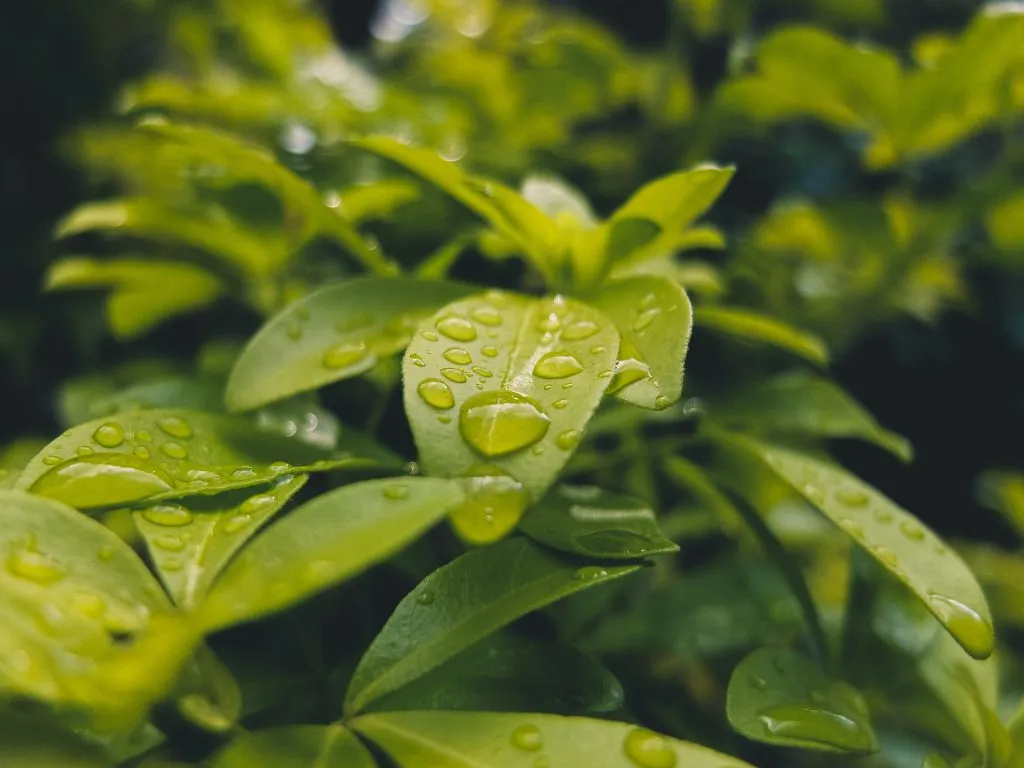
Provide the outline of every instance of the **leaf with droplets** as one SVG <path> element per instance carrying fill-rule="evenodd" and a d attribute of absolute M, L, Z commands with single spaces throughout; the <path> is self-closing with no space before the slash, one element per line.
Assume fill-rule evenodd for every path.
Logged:
<path fill-rule="evenodd" d="M 743 340 L 778 347 L 825 366 L 830 358 L 824 342 L 815 335 L 795 328 L 773 318 L 744 310 L 720 307 L 698 307 L 694 312 L 694 322 L 699 326 Z"/>
<path fill-rule="evenodd" d="M 540 543 L 563 551 L 599 559 L 638 559 L 657 554 L 666 554 L 678 551 L 679 546 L 665 538 L 659 527 L 654 513 L 647 504 L 637 499 L 608 492 L 594 486 L 574 486 L 560 485 L 552 490 L 527 512 L 520 524 L 520 529 L 529 536 Z"/>
<path fill-rule="evenodd" d="M 352 722 L 352 728 L 376 744 L 403 768 L 522 768 L 528 766 L 624 768 L 752 768 L 749 764 L 699 745 L 670 738 L 626 723 L 584 718 L 542 714 L 463 712 L 397 712 L 360 716 Z"/>
<path fill-rule="evenodd" d="M 637 571 L 641 565 L 582 566 L 549 552 L 524 538 L 514 538 L 466 553 L 428 576 L 399 605 L 363 657 L 352 679 L 346 697 L 345 708 L 348 713 L 358 712 L 374 701 L 421 677 L 465 649 L 525 614 L 543 607 L 569 595 Z"/>
<path fill-rule="evenodd" d="M 251 489 L 229 491 L 214 496 L 189 498 L 187 508 L 178 504 L 164 503 L 151 506 L 133 512 L 135 523 L 147 546 L 153 565 L 173 600 L 183 609 L 196 609 L 208 592 L 214 581 L 236 552 L 306 484 L 307 475 L 282 475 L 275 483 L 253 494 Z"/>
<path fill-rule="evenodd" d="M 379 461 L 357 458 L 346 452 L 327 453 L 300 441 L 256 428 L 245 419 L 176 409 L 133 411 L 76 426 L 51 443 L 27 467 L 17 482 L 17 488 L 61 501 L 78 508 L 110 507 L 142 501 L 154 502 L 196 495 L 204 495 L 263 485 L 284 474 L 330 470 L 350 466 L 376 466 Z"/>
<path fill-rule="evenodd" d="M 303 725 L 279 727 L 240 735 L 211 759 L 210 768 L 374 768 L 377 764 L 371 754 L 353 733 L 340 724 L 326 725 Z"/>
<path fill-rule="evenodd" d="M 409 684 L 375 701 L 368 707 L 368 711 L 433 710 L 493 711 L 517 712 L 524 711 L 558 714 L 581 714 L 611 712 L 621 708 L 624 694 L 621 686 L 612 674 L 595 660 L 569 646 L 501 632 L 485 638 Z"/>
<path fill-rule="evenodd" d="M 465 498 L 460 482 L 436 478 L 411 477 L 368 481 L 343 487 L 310 500 L 263 533 L 229 563 L 198 610 L 202 623 L 211 629 L 225 627 L 276 612 L 346 579 L 391 556 L 435 524 Z"/>
<path fill-rule="evenodd" d="M 685 291 L 676 281 L 657 275 L 641 275 L 610 281 L 588 300 L 616 324 L 621 338 L 616 374 L 608 390 L 620 399 L 648 409 L 663 409 L 678 401 L 682 392 L 684 363 L 692 327 L 692 308 Z"/>
<path fill-rule="evenodd" d="M 472 474 L 481 463 L 496 466 L 519 481 L 534 498 L 542 494 L 568 460 L 611 379 L 618 347 L 618 334 L 613 324 L 594 308 L 564 297 L 533 299 L 509 293 L 493 292 L 450 303 L 421 325 L 403 360 L 404 402 L 424 468 L 428 473 L 449 476 Z"/>
<path fill-rule="evenodd" d="M 967 565 L 921 522 L 875 489 L 839 467 L 797 452 L 716 430 L 712 434 L 729 457 L 740 461 L 731 474 L 747 473 L 741 462 L 750 458 L 771 470 L 844 531 L 883 567 L 908 587 L 938 619 L 967 652 L 976 658 L 986 658 L 993 651 L 994 637 L 990 612 L 982 590 Z"/>
<path fill-rule="evenodd" d="M 872 728 L 868 708 L 863 696 L 846 682 L 832 677 L 817 663 L 794 652 L 779 648 L 761 648 L 748 656 L 735 668 L 729 682 L 727 697 L 727 714 L 730 724 L 743 735 L 754 740 L 778 745 L 847 753 L 868 753 L 877 751 L 878 743 Z"/>
<path fill-rule="evenodd" d="M 290 305 L 270 320 L 250 341 L 236 363 L 228 383 L 225 397 L 228 408 L 234 411 L 247 410 L 366 372 L 383 357 L 397 353 L 407 345 L 417 325 L 421 320 L 449 302 L 473 292 L 473 287 L 458 283 L 399 278 L 361 278 L 322 288 Z"/>
<path fill-rule="evenodd" d="M 873 416 L 835 383 L 807 371 L 794 371 L 748 387 L 730 396 L 709 399 L 709 413 L 716 423 L 759 433 L 786 435 L 816 435 L 829 438 L 858 437 L 875 443 L 905 461 L 912 460 L 913 450 L 906 439 L 883 428 Z"/>

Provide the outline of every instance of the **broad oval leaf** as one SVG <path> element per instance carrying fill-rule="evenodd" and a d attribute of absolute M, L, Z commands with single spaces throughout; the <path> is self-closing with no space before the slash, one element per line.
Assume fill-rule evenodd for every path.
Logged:
<path fill-rule="evenodd" d="M 865 753 L 877 751 L 878 743 L 872 728 L 868 708 L 863 696 L 846 682 L 833 678 L 817 663 L 794 652 L 779 648 L 761 648 L 748 656 L 732 671 L 727 694 L 727 715 L 733 727 L 747 738 L 772 744 L 836 752 Z"/>
<path fill-rule="evenodd" d="M 694 312 L 694 322 L 699 326 L 747 341 L 771 345 L 784 349 L 821 365 L 826 365 L 829 360 L 828 350 L 824 342 L 816 336 L 766 316 L 744 310 L 720 307 L 698 307 Z"/>
<path fill-rule="evenodd" d="M 594 308 L 565 297 L 537 299 L 493 291 L 449 304 L 424 323 L 406 352 L 403 364 L 405 406 L 424 468 L 428 473 L 449 476 L 472 474 L 480 464 L 494 465 L 518 480 L 535 499 L 543 493 L 572 454 L 611 379 L 618 349 L 618 334 L 613 324 Z"/>
<path fill-rule="evenodd" d="M 347 486 L 322 495 L 296 509 L 243 550 L 221 574 L 199 612 L 203 624 L 209 628 L 221 628 L 278 611 L 347 578 L 392 555 L 436 523 L 465 498 L 460 482 L 437 478 L 409 477 L 369 481 Z"/>
<path fill-rule="evenodd" d="M 127 412 L 76 426 L 51 443 L 28 466 L 17 481 L 17 488 L 61 501 L 78 508 L 110 507 L 145 500 L 151 502 L 194 495 L 203 495 L 267 484 L 281 475 L 335 469 L 347 466 L 377 465 L 375 461 L 354 458 L 351 454 L 325 452 L 299 441 L 257 429 L 244 419 L 176 409 Z"/>
<path fill-rule="evenodd" d="M 485 638 L 409 684 L 373 702 L 368 710 L 386 712 L 408 710 L 523 711 L 559 714 L 582 714 L 611 712 L 621 708 L 624 695 L 621 685 L 610 672 L 595 660 L 567 645 L 501 632 Z"/>
<path fill-rule="evenodd" d="M 648 409 L 663 409 L 678 401 L 682 393 L 684 362 L 691 334 L 693 318 L 691 305 L 684 289 L 675 281 L 663 276 L 641 275 L 611 281 L 588 299 L 617 326 L 621 339 L 616 376 L 608 390 L 620 399 Z"/>
<path fill-rule="evenodd" d="M 515 538 L 469 552 L 431 574 L 403 599 L 361 660 L 347 692 L 345 706 L 346 712 L 358 712 L 372 702 L 423 676 L 463 650 L 518 618 L 569 595 L 636 571 L 641 565 L 585 566 L 563 559 L 523 538 Z"/>
<path fill-rule="evenodd" d="M 280 727 L 241 735 L 213 757 L 209 768 L 375 768 L 377 764 L 370 753 L 354 734 L 341 725 L 304 725 Z"/>
<path fill-rule="evenodd" d="M 418 323 L 444 305 L 474 291 L 472 287 L 458 283 L 399 278 L 371 278 L 352 280 L 318 290 L 289 306 L 270 320 L 250 341 L 236 363 L 228 383 L 225 398 L 228 409 L 234 411 L 250 410 L 265 404 L 366 372 L 382 358 L 400 351 L 407 345 Z"/>
<path fill-rule="evenodd" d="M 236 552 L 305 485 L 309 475 L 281 475 L 270 487 L 237 490 L 210 496 L 190 497 L 187 507 L 177 504 L 157 504 L 133 512 L 135 524 L 146 543 L 153 565 L 174 602 L 183 609 L 195 609 L 207 594 L 214 581 Z"/>
<path fill-rule="evenodd" d="M 542 544 L 563 551 L 599 559 L 635 559 L 678 551 L 679 547 L 664 536 L 658 525 L 655 514 L 648 505 L 638 499 L 608 492 L 597 487 L 560 485 L 551 491 L 525 515 L 519 526 L 524 533 Z"/>
<path fill-rule="evenodd" d="M 874 488 L 839 467 L 797 452 L 742 437 L 715 432 L 716 440 L 729 451 L 751 457 L 765 465 L 844 531 L 883 567 L 909 587 L 967 652 L 976 658 L 984 658 L 991 654 L 994 644 L 994 635 L 989 608 L 980 586 L 964 561 L 915 517 L 901 508 Z"/>
<path fill-rule="evenodd" d="M 695 744 L 679 741 L 627 723 L 555 715 L 466 712 L 397 712 L 361 716 L 351 723 L 354 729 L 379 746 L 404 768 L 524 768 L 528 766 L 624 768 L 752 768 L 749 764 Z"/>

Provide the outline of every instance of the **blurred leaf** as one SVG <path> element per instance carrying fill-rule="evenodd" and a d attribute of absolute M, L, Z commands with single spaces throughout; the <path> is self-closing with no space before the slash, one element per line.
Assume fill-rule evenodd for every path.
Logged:
<path fill-rule="evenodd" d="M 1002 201 L 990 209 L 986 216 L 985 222 L 992 240 L 997 247 L 1010 251 L 1018 251 L 1024 249 L 1024 193 L 1019 193 Z"/>
<path fill-rule="evenodd" d="M 234 727 L 241 716 L 242 702 L 239 684 L 230 671 L 206 645 L 200 645 L 182 672 L 174 691 L 178 713 L 189 722 L 210 732 L 223 733 Z"/>
<path fill-rule="evenodd" d="M 792 327 L 773 318 L 743 310 L 718 307 L 699 307 L 694 310 L 694 321 L 697 325 L 744 340 L 777 346 L 821 365 L 827 365 L 829 358 L 828 351 L 823 341 L 816 336 Z"/>
<path fill-rule="evenodd" d="M 364 747 L 356 736 L 341 725 L 336 724 L 327 726 L 319 725 L 286 726 L 250 733 L 245 733 L 237 737 L 226 747 L 215 755 L 210 764 L 211 768 L 373 768 L 377 765 L 369 751 Z"/>
<path fill-rule="evenodd" d="M 78 738 L 49 716 L 20 714 L 15 712 L 0 712 L 0 742 L 3 746 L 4 768 L 111 768 L 114 764 L 101 749 Z"/>

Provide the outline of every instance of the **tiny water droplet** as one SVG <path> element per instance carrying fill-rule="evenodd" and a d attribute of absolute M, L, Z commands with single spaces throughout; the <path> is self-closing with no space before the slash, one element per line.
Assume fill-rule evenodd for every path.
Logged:
<path fill-rule="evenodd" d="M 281 461 L 274 462 L 269 465 L 268 469 L 271 473 L 278 474 L 291 470 L 292 466 L 289 462 Z"/>
<path fill-rule="evenodd" d="M 468 365 L 472 362 L 472 358 L 469 352 L 462 348 L 453 347 L 445 351 L 443 355 L 447 361 L 455 365 Z"/>
<path fill-rule="evenodd" d="M 481 349 L 482 354 L 486 356 L 491 358 L 495 357 L 500 353 L 497 347 L 491 345 L 487 345 Z"/>
<path fill-rule="evenodd" d="M 600 329 L 596 323 L 585 320 L 574 322 L 566 328 L 561 335 L 563 339 L 569 341 L 583 340 L 592 336 L 597 333 Z"/>
<path fill-rule="evenodd" d="M 188 453 L 185 447 L 179 443 L 171 441 L 168 441 L 160 446 L 160 451 L 165 455 L 172 459 L 183 460 L 188 457 Z"/>
<path fill-rule="evenodd" d="M 437 418 L 438 422 L 444 424 L 448 424 L 452 422 L 452 417 L 448 415 L 439 415 Z"/>
<path fill-rule="evenodd" d="M 153 442 L 153 436 L 149 431 L 145 430 L 140 430 L 135 433 L 135 439 L 138 443 L 142 443 L 147 444 Z"/>
<path fill-rule="evenodd" d="M 244 529 L 252 522 L 252 518 L 247 514 L 241 514 L 230 517 L 225 523 L 223 527 L 224 532 L 228 534 L 234 534 Z"/>
<path fill-rule="evenodd" d="M 108 545 L 103 545 L 97 553 L 98 558 L 103 562 L 108 562 L 115 556 L 116 552 L 115 548 Z"/>
<path fill-rule="evenodd" d="M 897 556 L 886 547 L 880 545 L 874 547 L 873 551 L 878 559 L 889 567 L 894 568 L 898 566 L 899 562 Z"/>
<path fill-rule="evenodd" d="M 89 446 L 83 446 L 79 446 L 76 450 L 76 454 L 79 456 L 86 456 L 94 454 L 95 450 Z"/>
<path fill-rule="evenodd" d="M 891 511 L 884 509 L 875 509 L 873 516 L 876 521 L 881 524 L 888 524 L 892 522 L 894 517 Z"/>
<path fill-rule="evenodd" d="M 590 353 L 595 355 L 604 353 L 606 351 L 606 347 L 602 345 L 595 345 L 590 348 Z"/>
<path fill-rule="evenodd" d="M 474 366 L 470 369 L 479 376 L 483 378 L 489 378 L 494 375 L 492 371 L 486 368 L 479 366 Z"/>
<path fill-rule="evenodd" d="M 193 435 L 193 431 L 189 423 L 180 417 L 172 416 L 159 418 L 156 425 L 168 436 L 180 439 L 190 439 Z"/>
<path fill-rule="evenodd" d="M 634 322 L 632 327 L 635 332 L 640 333 L 647 329 L 657 318 L 661 314 L 661 310 L 657 308 L 646 309 L 640 312 Z"/>
<path fill-rule="evenodd" d="M 433 604 L 435 600 L 434 594 L 429 591 L 425 590 L 418 593 L 415 599 L 417 603 L 421 605 L 426 606 Z"/>
<path fill-rule="evenodd" d="M 154 538 L 153 542 L 155 546 L 161 549 L 173 552 L 182 552 L 188 544 L 182 537 L 169 535 L 164 535 Z"/>
<path fill-rule="evenodd" d="M 908 520 L 901 522 L 899 528 L 902 534 L 912 541 L 923 541 L 925 538 L 925 532 L 923 528 L 915 522 Z"/>
<path fill-rule="evenodd" d="M 285 332 L 288 338 L 294 341 L 297 341 L 301 339 L 303 335 L 303 331 L 302 326 L 297 322 L 291 321 L 286 324 Z"/>
<path fill-rule="evenodd" d="M 468 380 L 466 374 L 461 370 L 454 368 L 443 368 L 440 372 L 444 377 L 450 381 L 457 383 L 464 383 Z"/>
<path fill-rule="evenodd" d="M 99 619 L 104 613 L 106 609 L 106 604 L 102 598 L 97 595 L 86 592 L 77 592 L 72 597 L 70 603 L 72 609 L 85 616 L 92 619 Z"/>
<path fill-rule="evenodd" d="M 677 755 L 671 744 L 663 737 L 649 730 L 642 728 L 632 728 L 626 736 L 623 747 L 626 756 L 635 764 L 641 768 L 674 768 L 677 764 Z"/>
<path fill-rule="evenodd" d="M 561 410 L 567 407 L 569 401 L 566 399 L 561 399 L 556 401 L 552 404 L 553 408 Z"/>
<path fill-rule="evenodd" d="M 404 484 L 387 485 L 383 491 L 384 497 L 391 500 L 400 500 L 406 498 L 409 492 L 409 487 Z"/>
<path fill-rule="evenodd" d="M 671 400 L 667 397 L 663 395 L 659 395 L 655 397 L 654 405 L 656 409 L 665 409 L 671 405 Z"/>
<path fill-rule="evenodd" d="M 470 312 L 470 317 L 484 325 L 493 327 L 500 326 L 503 321 L 500 312 L 493 307 L 487 306 L 480 306 Z"/>
<path fill-rule="evenodd" d="M 102 447 L 109 448 L 115 448 L 121 445 L 125 439 L 125 431 L 120 425 L 112 422 L 108 422 L 99 427 L 93 434 L 93 440 Z"/>
<path fill-rule="evenodd" d="M 325 368 L 336 370 L 347 368 L 363 363 L 369 357 L 365 342 L 357 342 L 355 343 L 343 343 L 333 347 L 325 353 L 322 362 Z"/>
<path fill-rule="evenodd" d="M 249 515 L 256 514 L 277 503 L 276 498 L 269 494 L 258 494 L 245 499 L 239 507 L 239 512 L 244 515 Z"/>
<path fill-rule="evenodd" d="M 424 331 L 420 333 L 423 338 L 428 341 L 434 342 L 438 340 L 438 335 L 431 331 Z"/>
<path fill-rule="evenodd" d="M 649 293 L 644 296 L 640 303 L 640 308 L 644 310 L 653 307 L 658 301 L 657 295 L 653 293 Z"/>
<path fill-rule="evenodd" d="M 453 316 L 449 316 L 437 322 L 436 327 L 439 332 L 447 337 L 456 341 L 468 342 L 477 339 L 477 332 L 472 323 L 465 319 Z"/>
<path fill-rule="evenodd" d="M 860 507 L 866 506 L 870 500 L 868 495 L 859 489 L 853 488 L 841 488 L 836 491 L 836 497 L 838 501 L 849 506 Z"/>
<path fill-rule="evenodd" d="M 538 321 L 538 330 L 547 333 L 545 334 L 552 333 L 560 329 L 562 324 L 561 319 L 558 314 L 553 312 L 542 318 Z"/>
<path fill-rule="evenodd" d="M 55 466 L 61 463 L 62 459 L 57 456 L 46 456 L 43 460 L 43 464 L 49 466 Z"/>
<path fill-rule="evenodd" d="M 454 397 L 450 388 L 446 383 L 438 379 L 426 379 L 417 386 L 417 391 L 421 399 L 430 406 L 436 409 L 444 410 L 451 409 L 455 403 Z"/>
<path fill-rule="evenodd" d="M 582 371 L 583 367 L 575 357 L 565 352 L 554 352 L 544 355 L 537 363 L 533 372 L 535 376 L 547 379 L 562 379 L 576 375 Z"/>
<path fill-rule="evenodd" d="M 175 504 L 159 504 L 144 510 L 142 515 L 145 520 L 156 525 L 172 527 L 180 527 L 190 524 L 193 518 L 191 512 L 182 506 Z"/>
<path fill-rule="evenodd" d="M 460 430 L 463 437 L 468 443 L 485 456 L 497 456 L 509 454 L 535 444 L 548 432 L 550 421 L 535 401 L 514 391 L 505 390 L 476 393 L 463 403 L 460 414 Z"/>
<path fill-rule="evenodd" d="M 576 570 L 573 577 L 580 581 L 590 581 L 606 577 L 609 573 L 606 569 L 599 566 L 585 566 Z"/>
<path fill-rule="evenodd" d="M 257 476 L 255 468 L 251 466 L 242 466 L 233 470 L 231 474 L 231 478 L 240 480 L 253 478 Z"/>
<path fill-rule="evenodd" d="M 808 483 L 803 486 L 803 495 L 814 504 L 821 504 L 824 500 L 824 496 L 819 488 L 812 484 Z"/>
<path fill-rule="evenodd" d="M 857 538 L 862 538 L 864 534 L 862 526 L 855 521 L 849 518 L 842 518 L 840 522 L 841 527 L 851 535 Z"/>
<path fill-rule="evenodd" d="M 540 750 L 543 746 L 543 738 L 541 732 L 535 725 L 529 724 L 525 724 L 516 728 L 513 732 L 511 738 L 512 744 L 519 749 L 526 751 L 535 751 Z"/>
<path fill-rule="evenodd" d="M 147 460 L 151 458 L 151 453 L 147 447 L 143 446 L 138 446 L 133 450 L 134 455 L 142 459 Z"/>
<path fill-rule="evenodd" d="M 532 447 L 531 451 L 533 455 L 538 456 L 542 455 L 544 453 L 545 449 L 544 445 L 538 443 Z"/>
<path fill-rule="evenodd" d="M 426 365 L 422 358 L 419 354 L 413 353 L 409 357 L 410 361 L 418 367 L 425 367 Z"/>
<path fill-rule="evenodd" d="M 563 450 L 570 450 L 578 444 L 581 434 L 579 430 L 571 429 L 558 434 L 555 440 L 556 446 Z"/>
<path fill-rule="evenodd" d="M 53 584 L 63 578 L 66 573 L 65 567 L 56 559 L 30 548 L 22 548 L 11 553 L 7 560 L 7 568 L 10 573 L 17 577 L 43 585 Z"/>
<path fill-rule="evenodd" d="M 766 690 L 768 686 L 768 681 L 764 678 L 756 674 L 752 674 L 748 679 L 751 686 L 758 690 Z"/>

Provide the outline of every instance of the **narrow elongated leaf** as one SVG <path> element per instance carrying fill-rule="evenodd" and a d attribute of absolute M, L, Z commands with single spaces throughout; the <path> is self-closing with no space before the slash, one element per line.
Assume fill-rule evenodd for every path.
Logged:
<path fill-rule="evenodd" d="M 748 311 L 721 307 L 698 307 L 694 312 L 694 322 L 699 326 L 744 340 L 775 346 L 786 350 L 822 365 L 827 364 L 829 359 L 828 351 L 823 341 L 816 336 L 800 330 L 774 319 Z"/>
<path fill-rule="evenodd" d="M 488 637 L 455 656 L 422 677 L 373 703 L 369 710 L 386 712 L 406 710 L 525 711 L 559 714 L 583 714 L 615 711 L 622 706 L 623 692 L 620 684 L 610 672 L 593 659 L 566 645 L 523 637 L 505 631 Z"/>
<path fill-rule="evenodd" d="M 651 275 L 641 275 L 608 282 L 589 301 L 616 324 L 621 338 L 617 375 L 610 388 L 619 399 L 650 409 L 663 409 L 678 401 L 682 392 L 684 363 L 693 323 L 691 304 L 683 288 L 676 282 L 666 277 Z"/>
<path fill-rule="evenodd" d="M 543 607 L 569 595 L 636 571 L 640 565 L 582 566 L 560 558 L 523 538 L 515 538 L 487 547 L 471 551 L 431 574 L 401 602 L 360 662 L 346 696 L 346 712 L 358 712 L 371 702 L 426 674 L 471 645 L 525 614 Z"/>
<path fill-rule="evenodd" d="M 418 322 L 444 305 L 474 290 L 464 284 L 400 278 L 362 278 L 323 288 L 292 304 L 270 320 L 248 344 L 236 363 L 227 386 L 226 405 L 232 411 L 247 410 L 365 372 L 376 365 L 381 358 L 398 352 L 407 345 Z"/>
<path fill-rule="evenodd" d="M 327 726 L 315 725 L 287 726 L 241 735 L 213 758 L 209 768 L 373 768 L 377 765 L 372 756 L 353 733 L 343 726 L 335 724 Z"/>
<path fill-rule="evenodd" d="M 710 398 L 710 415 L 718 423 L 759 433 L 787 435 L 792 434 L 806 434 L 832 438 L 839 437 L 857 437 L 876 443 L 905 461 L 910 461 L 913 455 L 912 447 L 906 439 L 881 427 L 871 414 L 833 382 L 806 371 L 794 371 L 744 389 L 721 400 Z"/>
<path fill-rule="evenodd" d="M 481 464 L 493 465 L 513 476 L 536 498 L 553 482 L 562 466 L 569 459 L 611 379 L 618 347 L 618 335 L 613 324 L 594 308 L 567 298 L 533 299 L 507 293 L 491 292 L 449 304 L 421 325 L 403 360 L 404 400 L 423 465 L 428 473 L 450 476 L 472 473 Z"/>
<path fill-rule="evenodd" d="M 729 683 L 727 698 L 727 715 L 733 727 L 748 738 L 773 744 L 837 752 L 863 753 L 877 751 L 878 743 L 871 726 L 868 708 L 863 696 L 849 684 L 831 677 L 819 664 L 794 652 L 778 648 L 763 648 L 746 657 L 734 670 Z"/>
<path fill-rule="evenodd" d="M 298 508 L 243 550 L 221 575 L 200 611 L 203 623 L 212 629 L 250 620 L 282 609 L 343 580 L 396 553 L 447 514 L 450 509 L 466 499 L 459 482 L 435 478 L 411 477 L 398 480 L 377 480 L 350 485 L 322 495 Z"/>
<path fill-rule="evenodd" d="M 661 736 L 651 731 L 624 723 L 556 715 L 458 712 L 404 712 L 361 716 L 351 726 L 379 746 L 404 768 L 524 768 L 528 766 L 624 768 L 753 768 L 746 763 L 698 745 Z"/>
<path fill-rule="evenodd" d="M 244 419 L 175 409 L 128 412 L 76 426 L 48 446 L 26 467 L 16 487 L 81 508 L 108 507 L 145 500 L 150 502 L 215 493 L 266 484 L 285 474 L 330 470 L 347 466 L 375 465 L 376 461 L 357 459 L 344 452 L 328 453 L 300 441 L 257 429 Z"/>
<path fill-rule="evenodd" d="M 968 653 L 977 658 L 985 658 L 992 652 L 994 641 L 990 612 L 981 588 L 966 564 L 920 521 L 869 485 L 838 467 L 790 450 L 740 437 L 716 432 L 719 443 L 734 455 L 742 454 L 764 464 L 843 530 L 884 568 L 909 587 Z"/>
<path fill-rule="evenodd" d="M 152 561 L 171 598 L 183 609 L 195 609 L 205 596 L 214 581 L 235 553 L 305 485 L 309 475 L 282 475 L 270 487 L 231 491 L 208 497 L 195 497 L 188 500 L 188 506 L 158 504 L 133 512 L 135 523 L 147 546 Z"/>
<path fill-rule="evenodd" d="M 607 492 L 597 487 L 559 485 L 527 512 L 520 524 L 520 529 L 536 541 L 559 550 L 600 559 L 633 559 L 679 551 L 679 546 L 665 538 L 658 526 L 655 514 L 648 505 L 637 499 Z"/>

